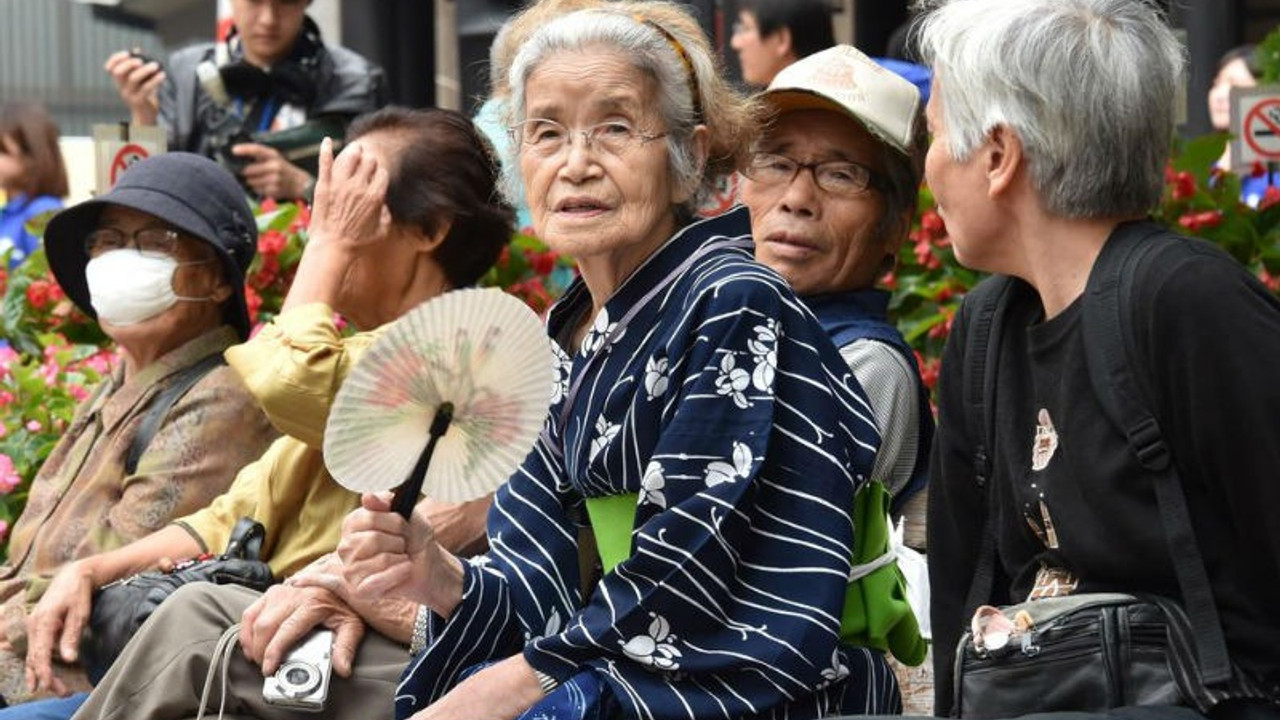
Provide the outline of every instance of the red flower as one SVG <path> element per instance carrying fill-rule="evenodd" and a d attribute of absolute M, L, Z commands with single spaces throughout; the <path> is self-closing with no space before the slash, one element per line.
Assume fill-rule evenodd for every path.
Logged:
<path fill-rule="evenodd" d="M 28 287 L 26 291 L 27 302 L 36 310 L 43 310 L 53 300 L 50 289 L 54 284 L 46 280 L 34 280 Z"/>
<path fill-rule="evenodd" d="M 1204 228 L 1210 228 L 1215 227 L 1220 224 L 1223 217 L 1223 211 L 1219 210 L 1211 210 L 1202 212 L 1187 213 L 1181 216 L 1178 221 L 1181 226 L 1193 232 L 1196 232 Z"/>
<path fill-rule="evenodd" d="M 914 249 L 914 253 L 917 264 L 931 270 L 938 269 L 941 267 L 941 263 L 933 253 L 931 245 L 928 241 L 923 239 L 916 243 Z"/>
<path fill-rule="evenodd" d="M 542 276 L 546 276 L 550 274 L 554 271 L 558 255 L 553 251 L 545 251 L 547 252 L 532 253 L 529 258 L 532 267 L 535 273 Z"/>
<path fill-rule="evenodd" d="M 896 273 L 891 270 L 883 275 L 879 283 L 888 290 L 893 290 L 897 289 L 897 280 Z"/>
<path fill-rule="evenodd" d="M 945 222 L 935 210 L 930 209 L 925 211 L 921 218 L 921 229 L 933 236 L 941 236 L 946 234 Z"/>
<path fill-rule="evenodd" d="M 244 289 L 250 324 L 256 323 L 257 317 L 263 303 L 262 298 L 253 287 L 246 285 Z"/>
<path fill-rule="evenodd" d="M 270 230 L 263 233 L 259 238 L 258 247 L 259 253 L 266 258 L 273 258 L 279 255 L 286 248 L 289 239 L 282 233 L 278 231 Z"/>
<path fill-rule="evenodd" d="M 290 233 L 296 233 L 309 226 L 311 212 L 308 204 L 303 201 L 297 201 L 298 212 L 289 227 Z"/>
<path fill-rule="evenodd" d="M 1172 196 L 1174 200 L 1185 200 L 1194 196 L 1196 191 L 1196 185 L 1195 180 L 1191 173 L 1183 171 L 1178 173 L 1174 176 L 1173 185 Z"/>
<path fill-rule="evenodd" d="M 1264 285 L 1273 292 L 1280 292 L 1280 277 L 1274 276 L 1269 273 L 1265 267 L 1258 270 L 1257 276 Z"/>
<path fill-rule="evenodd" d="M 1268 185 L 1266 188 L 1258 206 L 1259 211 L 1265 210 L 1279 202 L 1280 202 L 1280 188 Z"/>

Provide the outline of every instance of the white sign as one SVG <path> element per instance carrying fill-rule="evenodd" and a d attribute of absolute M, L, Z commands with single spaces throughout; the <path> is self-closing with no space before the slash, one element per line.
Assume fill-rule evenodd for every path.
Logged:
<path fill-rule="evenodd" d="M 1247 172 L 1257 163 L 1280 162 L 1280 86 L 1259 86 L 1250 88 L 1235 87 L 1231 89 L 1229 99 L 1232 136 L 1231 153 L 1233 169 Z"/>
<path fill-rule="evenodd" d="M 165 131 L 157 126 L 136 126 L 128 124 L 93 125 L 96 173 L 96 194 L 106 193 L 130 166 L 140 160 L 166 151 L 167 143 Z"/>

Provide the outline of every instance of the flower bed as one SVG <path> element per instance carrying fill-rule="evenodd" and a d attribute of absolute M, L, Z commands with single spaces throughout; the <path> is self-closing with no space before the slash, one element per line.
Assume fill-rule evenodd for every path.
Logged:
<path fill-rule="evenodd" d="M 49 275 L 42 252 L 38 252 L 11 275 L 0 269 L 0 294 L 4 299 L 0 333 L 10 345 L 0 349 L 0 538 L 23 508 L 29 483 L 93 384 L 112 370 L 117 358 L 99 329 L 72 305 Z M 1227 135 L 1217 134 L 1181 143 L 1168 169 L 1165 196 L 1154 217 L 1188 234 L 1203 237 L 1222 246 L 1274 291 L 1280 290 L 1280 191 L 1270 188 L 1258 210 L 1239 203 L 1240 178 L 1210 169 L 1225 147 Z M 891 311 L 907 339 L 917 351 L 925 381 L 932 389 L 937 379 L 939 359 L 959 303 L 981 274 L 956 265 L 944 223 L 935 210 L 927 187 L 920 192 L 918 220 L 894 270 L 882 279 L 893 292 Z M 307 207 L 268 201 L 256 209 L 260 231 L 259 252 L 246 278 L 250 312 L 255 324 L 268 321 L 278 313 L 306 241 Z M 481 283 L 506 288 L 542 314 L 574 276 L 573 265 L 528 234 L 517 234 Z"/>

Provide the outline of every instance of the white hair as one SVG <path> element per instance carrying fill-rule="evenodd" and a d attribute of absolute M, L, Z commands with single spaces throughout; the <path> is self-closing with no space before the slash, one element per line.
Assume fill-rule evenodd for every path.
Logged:
<path fill-rule="evenodd" d="M 1066 218 L 1095 218 L 1146 214 L 1158 203 L 1175 124 L 1179 80 L 1183 69 L 1183 50 L 1159 11 L 1145 0 L 952 0 L 937 4 L 921 23 L 920 38 L 925 60 L 934 67 L 951 154 L 958 162 L 967 159 L 997 125 L 1011 129 L 1021 139 L 1034 186 L 1047 211 Z"/>
<path fill-rule="evenodd" d="M 689 191 L 691 196 L 684 209 L 691 210 L 700 201 L 704 175 L 703 159 L 693 141 L 693 129 L 704 120 L 699 115 L 692 82 L 701 90 L 702 78 L 715 78 L 714 61 L 693 42 L 679 39 L 693 68 L 693 79 L 673 43 L 659 29 L 620 9 L 601 8 L 576 11 L 555 19 L 535 32 L 524 44 L 511 65 L 508 80 L 511 91 L 507 111 L 511 121 L 523 120 L 525 113 L 525 83 L 536 68 L 554 54 L 603 47 L 623 55 L 637 68 L 653 77 L 658 91 L 658 110 L 666 125 L 670 173 L 677 186 Z M 517 156 L 520 149 L 519 142 L 512 142 L 503 161 L 503 192 L 509 197 L 518 197 L 523 181 Z M 663 28 L 678 38 L 673 28 Z"/>

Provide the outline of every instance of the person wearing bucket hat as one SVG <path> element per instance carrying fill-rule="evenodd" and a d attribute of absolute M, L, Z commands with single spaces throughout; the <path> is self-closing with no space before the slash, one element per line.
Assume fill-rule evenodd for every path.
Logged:
<path fill-rule="evenodd" d="M 224 320 L 235 330 L 241 340 L 247 339 L 251 327 L 244 290 L 244 277 L 256 253 L 257 225 L 243 191 L 230 173 L 208 159 L 191 153 L 171 152 L 148 158 L 132 166 L 108 193 L 65 210 L 50 221 L 45 240 L 49 264 L 57 280 L 76 305 L 91 316 L 113 325 L 130 325 L 178 305 L 179 301 L 225 303 Z M 176 297 L 174 289 L 157 280 L 157 287 L 126 290 L 119 286 L 125 275 L 97 269 L 110 267 L 140 278 L 155 266 L 157 277 L 170 260 L 158 258 L 164 254 L 177 261 L 172 253 L 148 253 L 142 244 L 150 244 L 153 249 L 174 248 L 185 243 L 206 258 L 187 262 L 194 268 L 215 261 L 221 266 L 221 285 L 207 298 Z M 100 221 L 107 208 L 125 209 L 150 216 L 147 229 L 158 231 L 127 239 L 118 227 L 100 227 Z M 176 265 L 169 279 L 182 283 L 182 265 Z M 131 247 L 138 252 L 129 254 L 111 252 Z"/>
<path fill-rule="evenodd" d="M 202 508 L 230 486 L 239 469 L 261 455 L 276 433 L 234 371 L 222 362 L 221 352 L 247 337 L 249 328 L 242 278 L 255 253 L 256 225 L 235 178 L 209 159 L 176 152 L 143 160 L 128 170 L 110 192 L 61 212 L 50 221 L 44 238 L 51 269 L 69 297 L 85 312 L 97 317 L 104 332 L 116 342 L 121 362 L 82 402 L 73 421 L 33 481 L 27 506 L 13 527 L 7 564 L 0 566 L 0 692 L 10 705 L 33 698 L 25 684 L 26 619 L 55 573 L 72 561 L 126 544 Z M 87 689 L 87 681 L 78 666 L 63 665 L 59 673 L 67 689 Z"/>
<path fill-rule="evenodd" d="M 745 169 L 740 196 L 750 212 L 756 259 L 778 271 L 815 314 L 867 394 L 882 438 L 869 485 L 880 498 L 862 490 L 858 502 L 879 505 L 887 495 L 893 517 L 906 516 L 911 545 L 922 546 L 928 460 L 933 424 L 928 392 L 921 380 L 914 353 L 887 316 L 889 292 L 875 287 L 877 279 L 893 268 L 896 253 L 909 232 L 921 177 L 926 141 L 919 93 L 912 83 L 887 70 L 851 46 L 839 45 L 805 57 L 781 70 L 761 97 L 772 116 Z M 927 619 L 927 606 L 914 613 L 893 567 L 886 566 L 858 581 L 863 596 L 880 610 L 870 614 L 884 622 L 867 630 L 867 644 L 889 650 L 898 660 L 917 666 L 923 661 L 926 645 L 917 624 L 918 616 Z M 882 510 L 860 526 L 859 563 L 870 563 L 890 539 Z M 927 714 L 928 707 L 910 707 L 913 697 L 931 695 L 914 691 L 913 674 L 900 673 L 907 707 Z M 876 526 L 875 537 L 860 535 Z"/>

